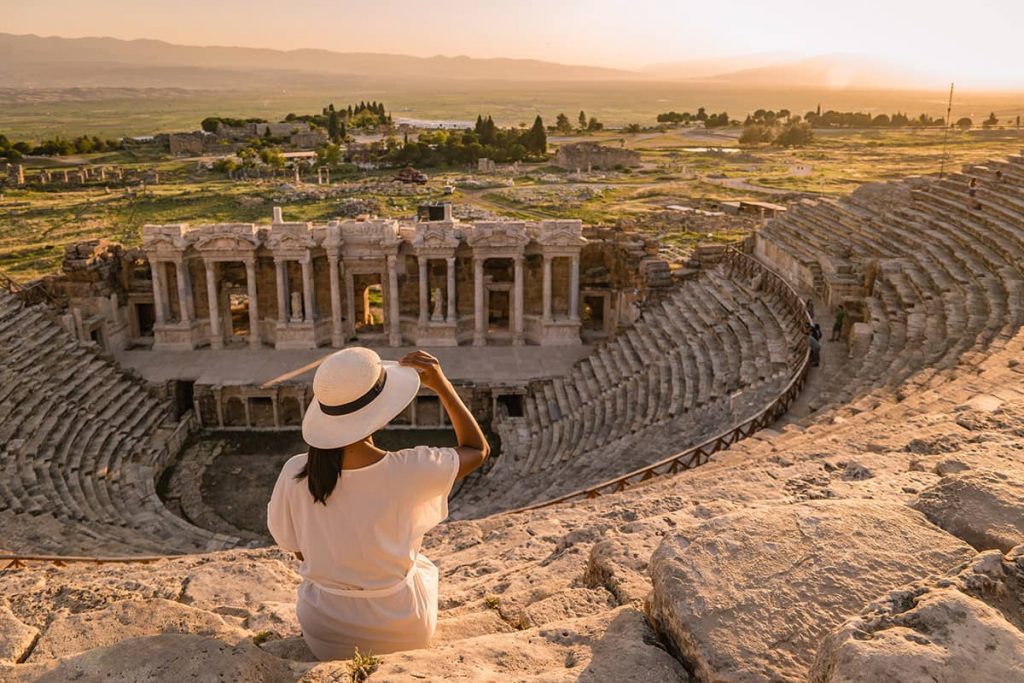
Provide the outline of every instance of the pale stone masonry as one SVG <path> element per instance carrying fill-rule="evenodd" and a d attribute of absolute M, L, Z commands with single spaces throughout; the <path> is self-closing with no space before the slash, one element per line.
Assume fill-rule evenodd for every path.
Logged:
<path fill-rule="evenodd" d="M 218 349 L 235 343 L 280 348 L 340 347 L 350 340 L 376 344 L 439 346 L 510 344 L 572 345 L 580 343 L 580 251 L 587 242 L 580 220 L 458 222 L 446 204 L 442 219 L 408 222 L 391 219 L 338 220 L 322 224 L 285 221 L 278 207 L 269 226 L 246 223 L 192 225 L 184 224 L 144 225 L 142 248 L 151 266 L 154 309 L 154 349 L 192 349 L 202 346 Z M 525 291 L 540 292 L 538 305 L 527 307 Z M 556 282 L 552 272 L 557 267 L 562 275 Z"/>

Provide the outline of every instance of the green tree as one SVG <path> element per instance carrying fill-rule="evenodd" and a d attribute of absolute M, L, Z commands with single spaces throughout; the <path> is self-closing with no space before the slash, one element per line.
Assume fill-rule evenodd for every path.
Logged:
<path fill-rule="evenodd" d="M 982 124 L 985 129 L 990 129 L 996 126 L 999 122 L 999 120 L 993 112 L 991 112 L 988 118 Z"/>
<path fill-rule="evenodd" d="M 555 130 L 558 134 L 565 135 L 571 134 L 573 130 L 572 125 L 567 116 L 563 113 L 559 113 L 556 119 Z"/>
<path fill-rule="evenodd" d="M 343 155 L 340 145 L 329 143 L 317 150 L 318 161 L 323 165 L 332 166 L 338 166 L 343 160 Z"/>
<path fill-rule="evenodd" d="M 282 168 L 285 163 L 285 158 L 281 150 L 275 147 L 266 147 L 260 151 L 259 156 L 262 162 L 276 169 Z"/>
<path fill-rule="evenodd" d="M 587 129 L 588 124 L 588 120 L 585 113 L 582 109 L 578 116 L 579 128 L 581 131 Z"/>
<path fill-rule="evenodd" d="M 338 112 L 333 110 L 333 104 L 331 110 L 329 111 L 327 123 L 328 138 L 333 142 L 337 142 L 341 136 L 341 128 L 342 124 Z"/>
<path fill-rule="evenodd" d="M 766 143 L 770 143 L 773 138 L 773 132 L 770 127 L 760 124 L 752 124 L 745 126 L 739 140 L 739 145 L 753 145 Z"/>
<path fill-rule="evenodd" d="M 955 123 L 956 127 L 963 131 L 968 130 L 973 127 L 973 120 L 969 117 L 962 117 Z"/>
<path fill-rule="evenodd" d="M 640 123 L 630 123 L 625 127 L 625 132 L 631 134 L 636 134 L 640 133 L 642 129 Z"/>
<path fill-rule="evenodd" d="M 546 131 L 541 117 L 538 113 L 533 124 L 526 136 L 526 147 L 528 151 L 539 155 L 543 155 L 547 153 L 547 142 Z"/>
<path fill-rule="evenodd" d="M 226 174 L 229 177 L 233 177 L 234 172 L 238 169 L 238 164 L 233 157 L 226 157 L 215 162 L 213 166 L 214 171 Z"/>
<path fill-rule="evenodd" d="M 787 124 L 775 138 L 775 144 L 784 147 L 794 147 L 803 146 L 811 142 L 814 136 L 811 126 L 805 122 Z"/>
<path fill-rule="evenodd" d="M 604 124 L 600 122 L 595 117 L 591 117 L 587 123 L 586 130 L 590 132 L 600 131 L 604 128 Z"/>

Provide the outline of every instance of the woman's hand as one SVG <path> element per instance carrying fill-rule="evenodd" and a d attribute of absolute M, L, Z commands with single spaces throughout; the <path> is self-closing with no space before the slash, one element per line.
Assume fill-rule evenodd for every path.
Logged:
<path fill-rule="evenodd" d="M 418 373 L 422 385 L 437 392 L 447 384 L 447 379 L 442 370 L 438 359 L 422 350 L 418 350 L 404 356 L 398 363 L 403 366 L 414 368 Z"/>

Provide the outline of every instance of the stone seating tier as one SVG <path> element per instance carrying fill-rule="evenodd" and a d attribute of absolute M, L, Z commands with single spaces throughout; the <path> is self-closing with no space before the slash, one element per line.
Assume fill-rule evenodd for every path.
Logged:
<path fill-rule="evenodd" d="M 100 551 L 123 553 L 156 552 L 192 552 L 232 546 L 235 540 L 193 526 L 169 512 L 156 497 L 153 479 L 164 448 L 159 431 L 168 419 L 165 406 L 93 346 L 76 341 L 45 308 L 25 306 L 12 294 L 0 293 L 0 482 L 0 534 L 9 548 L 24 541 L 27 550 L 75 553 Z M 43 543 L 44 534 L 23 534 L 22 527 L 48 527 L 55 524 L 62 532 Z M 25 515 L 33 518 L 31 524 L 21 520 Z"/>

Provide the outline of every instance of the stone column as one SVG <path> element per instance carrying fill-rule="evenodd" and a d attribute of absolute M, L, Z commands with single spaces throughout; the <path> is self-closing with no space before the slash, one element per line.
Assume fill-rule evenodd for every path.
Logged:
<path fill-rule="evenodd" d="M 579 317 L 579 254 L 574 254 L 571 256 L 570 275 L 570 290 L 569 294 L 570 310 L 570 320 L 577 321 Z"/>
<path fill-rule="evenodd" d="M 258 349 L 261 345 L 258 314 L 257 286 L 256 279 L 255 258 L 250 258 L 245 261 L 247 284 L 247 292 L 249 308 L 249 325 L 250 329 L 249 342 L 250 347 Z"/>
<path fill-rule="evenodd" d="M 213 261 L 205 261 L 207 287 L 209 311 L 210 331 L 210 341 L 211 349 L 219 349 L 223 348 L 223 330 L 221 326 L 219 303 L 219 293 L 216 275 L 216 263 Z"/>
<path fill-rule="evenodd" d="M 401 345 L 401 334 L 399 308 L 399 297 L 397 273 L 397 261 L 396 256 L 390 254 L 387 259 L 388 293 L 387 316 L 390 328 L 389 339 L 390 346 L 396 347 Z"/>
<path fill-rule="evenodd" d="M 474 257 L 473 261 L 474 267 L 474 331 L 473 346 L 483 346 L 486 342 L 486 322 L 484 308 L 484 276 L 483 272 L 484 260 L 482 257 Z"/>
<path fill-rule="evenodd" d="M 543 305 L 542 318 L 545 323 L 550 322 L 552 318 L 552 257 L 547 254 L 543 254 L 543 280 L 542 289 Z"/>
<path fill-rule="evenodd" d="M 278 324 L 285 325 L 288 319 L 288 313 L 287 309 L 288 303 L 287 280 L 287 262 L 282 259 L 275 258 L 275 270 L 277 297 L 278 317 Z"/>
<path fill-rule="evenodd" d="M 418 320 L 420 326 L 426 326 L 428 318 L 429 297 L 428 286 L 428 259 L 422 255 L 417 257 L 419 268 L 419 313 Z"/>
<path fill-rule="evenodd" d="M 163 280 L 160 276 L 163 270 L 161 261 L 151 260 L 150 262 L 154 302 L 155 322 L 162 325 L 166 322 L 164 284 Z"/>
<path fill-rule="evenodd" d="M 331 309 L 332 333 L 332 346 L 339 349 L 344 343 L 344 335 L 342 327 L 342 318 L 340 284 L 339 259 L 335 256 L 329 254 L 328 259 L 330 271 Z"/>
<path fill-rule="evenodd" d="M 179 302 L 180 319 L 182 323 L 191 324 L 192 320 L 191 310 L 191 293 L 187 277 L 187 270 L 184 265 L 183 261 L 175 261 L 176 273 L 177 291 Z"/>
<path fill-rule="evenodd" d="M 314 322 L 315 318 L 315 313 L 313 269 L 312 258 L 308 253 L 305 258 L 301 261 L 303 284 L 303 298 L 304 318 L 305 322 L 310 323 Z"/>
<path fill-rule="evenodd" d="M 523 336 L 524 330 L 524 286 L 523 255 L 517 255 L 514 260 L 513 322 L 513 345 L 522 345 L 524 342 Z"/>
<path fill-rule="evenodd" d="M 455 324 L 457 320 L 456 297 L 455 264 L 455 257 L 449 257 L 446 259 L 447 265 L 447 322 L 450 324 Z"/>
<path fill-rule="evenodd" d="M 344 275 L 345 279 L 346 317 L 347 321 L 346 328 L 349 335 L 355 335 L 355 302 L 354 275 L 346 268 Z"/>

